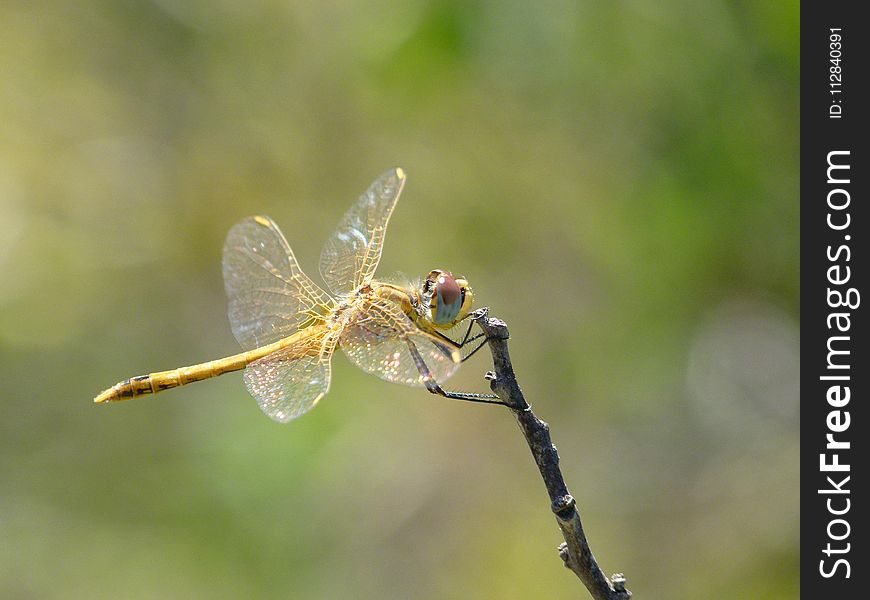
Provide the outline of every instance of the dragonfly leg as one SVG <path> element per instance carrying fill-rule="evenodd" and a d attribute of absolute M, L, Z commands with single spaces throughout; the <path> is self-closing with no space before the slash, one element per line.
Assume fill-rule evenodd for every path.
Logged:
<path fill-rule="evenodd" d="M 472 321 L 463 337 L 462 341 L 458 342 L 445 335 L 437 331 L 433 332 L 446 342 L 458 349 L 462 349 L 467 345 L 480 339 L 485 338 L 473 350 L 462 358 L 461 361 L 464 362 L 480 350 L 485 345 L 488 340 L 485 333 L 479 333 L 471 337 L 471 332 L 474 321 Z"/>
<path fill-rule="evenodd" d="M 440 387 L 440 385 L 432 379 L 426 380 L 426 386 L 429 391 L 434 394 L 440 395 L 447 398 L 466 401 L 507 406 L 509 405 L 500 400 L 498 396 L 493 394 L 468 393 L 447 391 Z"/>
<path fill-rule="evenodd" d="M 463 363 L 470 358 L 479 351 L 482 347 L 486 345 L 489 340 L 483 333 L 481 333 L 466 341 L 468 342 L 472 342 L 480 338 L 484 338 L 473 350 L 461 359 Z"/>
<path fill-rule="evenodd" d="M 482 333 L 474 336 L 469 339 L 473 323 L 471 322 L 460 343 L 441 332 L 436 330 L 432 332 L 451 346 L 460 349 L 467 343 L 476 339 L 483 335 Z"/>
<path fill-rule="evenodd" d="M 430 371 L 423 358 L 412 341 L 409 338 L 407 341 L 410 353 L 427 389 L 431 393 L 439 395 L 447 398 L 482 403 L 495 404 L 509 406 L 498 398 L 498 396 L 494 394 L 468 393 L 462 392 L 452 392 L 444 390 L 435 380 Z"/>
<path fill-rule="evenodd" d="M 459 344 L 460 347 L 464 346 L 469 340 L 469 338 L 474 322 L 472 319 L 469 323 L 469 324 L 468 328 L 462 340 Z"/>

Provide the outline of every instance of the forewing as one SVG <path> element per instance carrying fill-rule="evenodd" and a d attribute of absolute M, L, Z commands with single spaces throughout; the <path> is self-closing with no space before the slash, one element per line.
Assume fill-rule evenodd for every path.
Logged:
<path fill-rule="evenodd" d="M 344 329 L 339 343 L 349 359 L 363 370 L 391 382 L 414 386 L 425 386 L 423 373 L 427 372 L 437 382 L 443 382 L 453 375 L 460 365 L 460 355 L 457 349 L 420 329 L 397 307 L 388 302 L 376 300 L 368 303 Z M 421 359 L 424 364 L 423 370 L 418 363 Z"/>
<path fill-rule="evenodd" d="M 275 421 L 285 423 L 309 411 L 328 392 L 331 376 L 331 359 L 335 346 L 335 338 L 312 336 L 294 345 L 285 348 L 251 363 L 246 369 L 244 375 L 245 385 L 264 413 Z"/>
<path fill-rule="evenodd" d="M 371 281 L 381 256 L 386 228 L 405 181 L 405 175 L 402 169 L 396 168 L 381 175 L 345 214 L 332 236 L 327 240 L 320 257 L 320 272 L 329 289 L 336 295 L 352 293 L 360 286 Z"/>
<path fill-rule="evenodd" d="M 233 334 L 244 349 L 250 350 L 279 340 L 295 332 L 308 318 L 303 311 L 332 304 L 329 296 L 302 272 L 291 249 L 275 223 L 267 217 L 257 216 L 245 219 L 231 229 L 225 242 L 223 258 L 223 270 L 225 286 L 229 302 L 229 318 Z"/>

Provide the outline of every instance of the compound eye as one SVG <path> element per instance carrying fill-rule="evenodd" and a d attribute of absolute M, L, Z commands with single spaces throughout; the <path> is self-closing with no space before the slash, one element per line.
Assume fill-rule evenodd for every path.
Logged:
<path fill-rule="evenodd" d="M 437 278 L 436 283 L 437 294 L 440 302 L 451 305 L 461 300 L 462 292 L 454 277 L 448 273 L 444 273 Z"/>
<path fill-rule="evenodd" d="M 460 287 L 455 278 L 448 272 L 441 272 L 435 280 L 435 292 L 433 295 L 433 305 L 434 312 L 433 319 L 437 325 L 445 325 L 452 324 L 456 319 L 460 311 L 464 297 L 463 291 Z"/>

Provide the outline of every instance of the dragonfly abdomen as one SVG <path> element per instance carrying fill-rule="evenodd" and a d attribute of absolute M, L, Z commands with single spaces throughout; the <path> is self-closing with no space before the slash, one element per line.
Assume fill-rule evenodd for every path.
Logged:
<path fill-rule="evenodd" d="M 326 329 L 320 325 L 299 331 L 292 335 L 269 345 L 221 359 L 214 360 L 196 365 L 143 375 L 133 377 L 120 382 L 96 396 L 95 403 L 115 402 L 155 393 L 243 369 L 252 362 L 295 343 L 301 339 L 308 339 L 312 342 L 310 347 L 303 347 L 299 354 L 288 355 L 287 359 L 298 358 L 307 354 L 316 355 L 319 351 L 320 334 Z"/>
<path fill-rule="evenodd" d="M 234 356 L 197 365 L 132 377 L 117 384 L 98 395 L 94 400 L 98 403 L 119 401 L 155 393 L 217 376 L 226 373 L 243 369 L 250 361 L 247 353 L 243 353 Z"/>

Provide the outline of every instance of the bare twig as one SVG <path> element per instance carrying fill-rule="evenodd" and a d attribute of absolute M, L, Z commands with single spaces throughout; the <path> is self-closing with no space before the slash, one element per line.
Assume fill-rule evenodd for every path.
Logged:
<path fill-rule="evenodd" d="M 484 308 L 474 312 L 473 318 L 486 334 L 493 359 L 495 371 L 487 373 L 491 389 L 513 412 L 531 450 L 550 497 L 552 510 L 565 540 L 559 547 L 559 553 L 565 565 L 577 575 L 595 600 L 625 600 L 631 596 L 631 592 L 625 589 L 625 579 L 621 573 L 616 574 L 609 580 L 599 567 L 590 549 L 584 533 L 576 503 L 566 487 L 559 465 L 559 457 L 550 437 L 548 424 L 541 420 L 533 413 L 516 380 L 509 355 L 507 342 L 509 335 L 506 324 L 502 320 L 488 317 L 488 311 Z"/>

